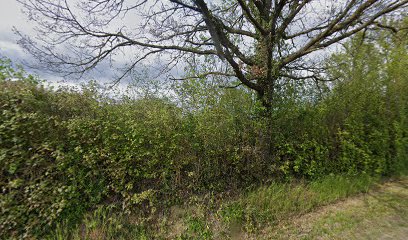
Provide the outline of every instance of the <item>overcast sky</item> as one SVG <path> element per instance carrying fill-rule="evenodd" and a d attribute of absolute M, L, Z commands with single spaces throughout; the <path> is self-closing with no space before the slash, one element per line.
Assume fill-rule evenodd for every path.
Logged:
<path fill-rule="evenodd" d="M 14 34 L 13 29 L 14 27 L 25 34 L 30 35 L 35 35 L 34 24 L 29 21 L 24 13 L 22 12 L 20 4 L 15 0 L 0 0 L 0 56 L 9 58 L 16 64 L 22 64 L 27 71 L 37 75 L 42 79 L 46 79 L 51 85 L 56 86 L 62 85 L 75 86 L 82 82 L 86 81 L 86 79 L 82 80 L 68 81 L 63 79 L 59 76 L 36 69 L 32 69 L 27 66 L 27 63 L 33 60 L 32 56 L 26 53 L 17 43 L 19 38 Z M 95 75 L 88 77 L 88 79 L 93 78 L 101 79 L 103 77 Z M 109 76 L 104 80 L 108 81 Z"/>
<path fill-rule="evenodd" d="M 0 0 L 0 54 L 10 58 L 15 61 L 20 61 L 26 57 L 23 51 L 17 44 L 18 38 L 13 34 L 12 28 L 15 27 L 22 30 L 27 33 L 32 32 L 33 27 L 21 11 L 19 5 L 16 0 Z"/>
<path fill-rule="evenodd" d="M 14 27 L 23 33 L 29 35 L 34 36 L 35 34 L 34 28 L 35 24 L 29 21 L 25 14 L 21 11 L 21 4 L 16 1 L 18 0 L 0 0 L 0 56 L 6 57 L 11 59 L 13 63 L 22 64 L 29 73 L 33 73 L 37 75 L 42 79 L 46 79 L 53 86 L 65 85 L 74 86 L 78 85 L 78 83 L 86 81 L 90 79 L 96 79 L 101 83 L 110 86 L 114 78 L 114 74 L 106 64 L 87 76 L 81 80 L 74 79 L 65 80 L 58 76 L 41 70 L 28 68 L 27 62 L 28 63 L 33 61 L 33 57 L 25 52 L 17 43 L 19 39 L 17 35 L 13 31 Z M 123 89 L 128 85 L 123 80 L 118 88 Z M 133 21 L 136 19 L 130 19 Z"/>
<path fill-rule="evenodd" d="M 18 38 L 13 32 L 13 27 L 25 33 L 30 35 L 34 33 L 33 29 L 34 25 L 29 21 L 25 15 L 21 10 L 20 4 L 15 0 L 0 0 L 0 56 L 6 57 L 11 59 L 15 64 L 20 64 L 24 65 L 25 69 L 30 73 L 38 75 L 42 79 L 47 79 L 50 85 L 56 86 L 60 85 L 71 86 L 76 86 L 78 83 L 63 81 L 60 77 L 35 69 L 31 69 L 25 64 L 33 59 L 29 54 L 25 53 L 23 49 L 17 44 Z"/>
<path fill-rule="evenodd" d="M 21 63 L 30 62 L 33 58 L 28 54 L 17 44 L 18 38 L 13 32 L 13 27 L 14 27 L 23 33 L 29 35 L 35 35 L 34 24 L 29 21 L 24 13 L 22 12 L 20 4 L 15 0 L 0 0 L 0 56 L 4 56 L 10 58 L 15 63 Z M 113 72 L 108 65 L 104 65 L 98 70 L 87 77 L 89 79 L 96 79 L 100 82 L 109 82 L 113 80 Z M 46 79 L 53 82 L 60 82 L 62 79 L 54 74 L 50 74 L 43 71 L 31 69 L 26 66 L 25 68 L 31 73 L 37 73 L 42 79 Z M 133 23 L 138 21 L 133 17 L 127 19 Z M 180 75 L 176 68 L 174 75 Z M 68 82 L 69 85 L 78 80 Z M 120 64 L 122 59 L 118 59 Z"/>
<path fill-rule="evenodd" d="M 17 0 L 0 0 L 0 54 L 7 57 L 11 59 L 16 63 L 20 63 L 29 62 L 32 58 L 31 56 L 25 53 L 21 47 L 17 44 L 18 38 L 12 31 L 13 27 L 14 27 L 23 33 L 29 35 L 35 35 L 34 24 L 29 21 L 25 15 L 21 10 L 21 7 Z M 54 75 L 50 75 L 38 70 L 28 69 L 31 73 L 34 71 L 42 77 L 51 80 L 59 79 Z M 112 71 L 110 71 L 98 76 L 94 74 L 90 77 L 100 80 L 104 78 L 107 80 L 112 77 Z M 132 22 L 138 22 L 133 18 L 128 18 Z M 101 69 L 108 69 L 110 68 L 105 66 Z"/>

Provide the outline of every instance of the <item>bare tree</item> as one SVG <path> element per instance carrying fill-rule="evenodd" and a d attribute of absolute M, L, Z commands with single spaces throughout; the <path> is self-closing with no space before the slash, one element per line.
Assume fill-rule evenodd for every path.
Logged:
<path fill-rule="evenodd" d="M 379 26 L 379 18 L 397 13 L 408 5 L 408 0 L 344 0 L 338 1 L 318 0 L 126 0 L 19 0 L 30 18 L 38 23 L 36 40 L 22 34 L 21 44 L 48 68 L 64 73 L 83 73 L 121 53 L 130 54 L 129 63 L 124 66 L 118 80 L 122 79 L 131 73 L 137 66 L 145 61 L 151 61 L 153 56 L 158 56 L 166 63 L 165 67 L 170 68 L 184 60 L 202 56 L 215 57 L 218 61 L 211 71 L 199 72 L 190 78 L 219 75 L 238 78 L 240 84 L 256 91 L 266 108 L 272 106 L 277 82 L 283 78 L 288 79 L 300 80 L 308 78 L 317 79 L 321 68 L 308 58 L 313 53 L 326 48 L 374 25 Z"/>

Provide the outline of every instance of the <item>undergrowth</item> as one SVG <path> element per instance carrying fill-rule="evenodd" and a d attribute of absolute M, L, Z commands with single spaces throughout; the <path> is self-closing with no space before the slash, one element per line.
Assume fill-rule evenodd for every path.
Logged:
<path fill-rule="evenodd" d="M 254 94 L 245 88 L 219 88 L 216 82 L 200 79 L 185 81 L 173 88 L 176 97 L 172 98 L 161 95 L 132 96 L 124 95 L 114 98 L 103 91 L 95 82 L 79 90 L 67 89 L 52 90 L 46 87 L 36 78 L 13 66 L 9 60 L 0 58 L 0 235 L 1 239 L 42 239 L 52 232 L 62 237 L 66 235 L 73 238 L 150 238 L 170 233 L 173 238 L 188 239 L 220 238 L 224 234 L 256 231 L 265 223 L 273 224 L 289 216 L 306 212 L 316 207 L 368 189 L 375 177 L 394 176 L 404 171 L 408 161 L 408 77 L 406 42 L 403 38 L 388 38 L 372 42 L 363 42 L 358 37 L 345 44 L 345 52 L 333 55 L 327 62 L 333 67 L 327 74 L 339 80 L 334 84 L 319 90 L 307 84 L 288 81 L 278 91 L 273 107 L 268 109 L 259 102 Z M 185 208 L 179 222 L 168 209 L 178 204 Z M 245 191 L 234 201 L 227 198 Z M 173 234 L 166 231 L 167 226 L 173 226 Z"/>
<path fill-rule="evenodd" d="M 361 193 L 365 193 L 371 190 L 382 180 L 378 177 L 373 177 L 366 175 L 331 175 L 318 180 L 307 181 L 275 182 L 267 186 L 262 187 L 240 194 L 230 199 L 223 199 L 214 206 L 214 204 L 204 204 L 196 199 L 195 203 L 178 206 L 179 209 L 184 209 L 181 215 L 179 211 L 166 211 L 161 214 L 154 225 L 148 225 L 132 220 L 132 215 L 124 215 L 116 210 L 109 210 L 105 208 L 99 208 L 92 213 L 87 214 L 81 224 L 74 226 L 60 225 L 47 239 L 149 239 L 233 239 L 238 236 L 245 236 L 242 234 L 255 233 L 265 227 L 277 224 L 282 221 L 307 213 L 317 208 L 346 198 Z"/>

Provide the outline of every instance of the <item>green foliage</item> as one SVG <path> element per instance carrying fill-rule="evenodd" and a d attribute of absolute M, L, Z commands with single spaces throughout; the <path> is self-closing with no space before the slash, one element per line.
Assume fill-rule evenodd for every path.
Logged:
<path fill-rule="evenodd" d="M 332 111 L 327 114 L 332 122 L 336 122 L 337 134 L 336 140 L 340 144 L 338 153 L 339 157 L 338 168 L 343 171 L 356 172 L 363 172 L 381 174 L 390 174 L 399 171 L 400 165 L 407 161 L 406 157 L 398 157 L 407 153 L 407 148 L 398 143 L 406 141 L 408 126 L 406 121 L 408 101 L 406 95 L 400 91 L 407 91 L 408 80 L 400 74 L 407 74 L 407 68 L 402 67 L 401 63 L 407 63 L 408 52 L 401 50 L 406 48 L 407 41 L 396 36 L 378 36 L 378 40 L 365 42 L 358 36 L 346 45 L 346 53 L 334 56 L 332 65 L 337 66 L 331 74 L 341 78 L 341 82 L 337 85 L 332 94 L 323 104 L 327 104 L 326 111 Z M 395 66 L 399 66 L 397 72 Z"/>
<path fill-rule="evenodd" d="M 193 194 L 232 192 L 281 180 L 296 179 L 323 181 L 316 185 L 304 184 L 294 188 L 289 184 L 274 183 L 221 210 L 220 214 L 228 223 L 244 222 L 248 230 L 255 229 L 260 220 L 274 221 L 284 215 L 313 208 L 320 203 L 343 197 L 350 193 L 360 191 L 368 184 L 362 180 L 361 188 L 345 178 L 334 179 L 325 177 L 330 174 L 375 176 L 400 174 L 408 169 L 408 70 L 407 39 L 402 36 L 379 34 L 371 41 L 363 41 L 359 35 L 346 45 L 345 51 L 334 55 L 327 64 L 333 68 L 329 74 L 339 79 L 337 83 L 326 87 L 322 95 L 312 85 L 287 82 L 278 87 L 275 105 L 268 114 L 248 90 L 240 87 L 230 89 L 217 87 L 220 82 L 201 79 L 182 83 L 174 89 L 178 99 L 174 101 L 161 97 L 152 97 L 113 99 L 101 94 L 95 84 L 85 87 L 80 92 L 67 89 L 53 90 L 44 88 L 35 77 L 28 75 L 20 68 L 14 69 L 9 60 L 0 59 L 0 190 L 0 234 L 5 239 L 42 238 L 56 226 L 75 226 L 85 214 L 99 204 L 142 216 L 150 222 L 163 206 L 171 205 Z M 189 219 L 189 235 L 204 239 L 212 237 L 201 219 L 194 216 Z M 329 192 L 330 184 L 337 184 L 340 193 Z"/>
<path fill-rule="evenodd" d="M 315 208 L 347 197 L 354 194 L 362 192 L 367 192 L 377 180 L 367 175 L 352 176 L 340 175 L 330 175 L 307 183 L 301 182 L 283 183 L 275 182 L 266 187 L 262 187 L 250 192 L 239 198 L 239 200 L 229 203 L 221 207 L 218 213 L 224 221 L 229 224 L 237 224 L 248 231 L 252 231 L 266 223 L 273 225 L 291 216 L 308 212 Z"/>
<path fill-rule="evenodd" d="M 91 240 L 108 239 L 131 239 L 146 240 L 152 238 L 146 232 L 146 230 L 142 223 L 134 222 L 134 220 L 127 215 L 116 210 L 102 206 L 98 206 L 95 210 L 90 212 L 85 215 L 79 225 L 75 225 L 73 226 L 64 222 L 57 224 L 56 228 L 44 239 L 51 240 L 74 240 L 87 239 Z"/>
<path fill-rule="evenodd" d="M 212 233 L 208 225 L 207 224 L 206 219 L 194 216 L 190 216 L 186 219 L 187 225 L 187 229 L 185 233 L 184 233 L 179 237 L 176 239 L 198 239 L 202 240 L 209 239 L 213 239 Z"/>

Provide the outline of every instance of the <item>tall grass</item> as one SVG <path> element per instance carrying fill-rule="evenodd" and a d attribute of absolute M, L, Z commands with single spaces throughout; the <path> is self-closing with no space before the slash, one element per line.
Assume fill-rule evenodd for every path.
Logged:
<path fill-rule="evenodd" d="M 87 239 L 91 240 L 114 239 L 135 239 L 146 240 L 151 238 L 146 231 L 144 225 L 136 219 L 119 211 L 102 206 L 101 206 L 85 215 L 80 225 L 75 225 L 64 223 L 58 224 L 55 229 L 46 239 L 49 240 L 78 240 Z"/>
<path fill-rule="evenodd" d="M 137 217 L 123 214 L 119 211 L 100 207 L 85 216 L 81 224 L 74 226 L 60 224 L 47 239 L 51 240 L 80 239 L 213 239 L 217 236 L 224 236 L 221 238 L 231 238 L 237 231 L 248 232 L 253 232 L 269 224 L 273 225 L 283 220 L 312 211 L 317 208 L 346 198 L 356 194 L 368 192 L 379 182 L 380 178 L 367 175 L 358 175 L 354 176 L 344 175 L 330 175 L 318 180 L 310 181 L 275 182 L 269 185 L 244 193 L 235 200 L 223 199 L 215 209 L 208 206 L 199 215 L 196 210 L 204 205 L 196 206 L 190 204 L 183 215 L 171 216 L 171 211 L 160 217 L 164 219 L 173 219 L 161 226 L 162 222 L 158 221 L 150 225 L 136 221 Z M 182 229 L 177 233 L 159 230 L 164 227 L 170 229 Z M 214 215 L 217 220 L 214 225 Z M 183 224 L 177 228 L 176 224 Z"/>
<path fill-rule="evenodd" d="M 222 219 L 229 224 L 240 224 L 247 230 L 253 230 L 261 226 L 266 223 L 273 224 L 293 216 L 309 212 L 317 207 L 325 205 L 358 193 L 368 192 L 379 179 L 379 178 L 366 175 L 346 176 L 348 175 L 329 175 L 320 179 L 309 182 L 300 181 L 285 183 L 275 182 L 269 185 L 257 189 L 246 194 L 236 201 L 228 203 L 221 207 L 219 212 Z"/>

